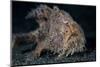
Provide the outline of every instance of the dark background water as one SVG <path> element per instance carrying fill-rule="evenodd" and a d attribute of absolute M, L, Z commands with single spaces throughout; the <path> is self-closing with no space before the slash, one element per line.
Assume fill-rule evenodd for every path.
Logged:
<path fill-rule="evenodd" d="M 38 26 L 39 25 L 35 22 L 34 24 L 34 19 L 32 19 L 26 20 L 25 17 L 32 9 L 34 9 L 41 4 L 45 4 L 51 7 L 53 7 L 55 5 L 59 7 L 59 9 L 65 10 L 66 11 L 73 17 L 75 21 L 77 21 L 83 29 L 85 33 L 85 35 L 88 41 L 89 38 L 92 44 L 92 42 L 94 43 L 94 42 L 96 39 L 96 6 L 89 6 L 85 5 L 85 6 L 78 5 L 66 4 L 68 5 L 64 4 L 57 4 L 43 3 L 39 3 L 27 2 L 23 2 L 13 1 L 12 4 L 12 32 L 15 33 L 19 33 L 28 32 L 32 30 L 35 30 Z M 95 40 L 93 41 L 91 40 Z M 94 45 L 93 47 L 95 47 Z"/>
<path fill-rule="evenodd" d="M 45 4 L 51 7 L 55 6 L 53 5 L 60 7 L 58 8 L 66 11 L 72 16 L 75 21 L 77 21 L 78 24 L 83 28 L 86 38 L 87 42 L 86 45 L 89 50 L 95 50 L 96 48 L 96 6 L 80 5 L 64 4 L 59 4 L 45 3 L 41 3 L 37 2 L 39 3 L 33 2 L 23 2 L 13 1 L 12 4 L 12 33 L 26 33 L 30 31 L 35 30 L 37 27 L 38 29 L 38 24 L 33 20 L 35 19 L 30 19 L 26 20 L 25 17 L 32 9 L 34 9 L 41 4 Z"/>

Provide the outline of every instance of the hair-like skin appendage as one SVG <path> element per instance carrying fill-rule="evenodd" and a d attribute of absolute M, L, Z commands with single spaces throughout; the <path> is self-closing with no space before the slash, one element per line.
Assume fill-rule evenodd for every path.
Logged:
<path fill-rule="evenodd" d="M 73 20 L 73 19 L 70 15 L 70 14 L 63 10 L 61 10 L 56 6 L 55 6 L 52 8 L 51 8 L 46 5 L 40 5 L 40 6 L 30 12 L 29 13 L 25 18 L 27 19 L 32 18 L 36 20 L 39 25 L 39 28 L 37 30 L 29 32 L 30 33 L 32 34 L 30 35 L 36 37 L 37 45 L 34 51 L 33 52 L 33 58 L 35 58 L 39 57 L 43 50 L 46 49 L 44 50 L 49 50 L 55 53 L 58 53 L 58 57 L 57 57 L 58 59 L 62 57 L 64 55 L 68 56 L 69 55 L 71 54 L 72 55 L 76 52 L 80 52 L 84 51 L 86 40 L 85 41 L 85 36 L 83 30 L 77 22 Z"/>

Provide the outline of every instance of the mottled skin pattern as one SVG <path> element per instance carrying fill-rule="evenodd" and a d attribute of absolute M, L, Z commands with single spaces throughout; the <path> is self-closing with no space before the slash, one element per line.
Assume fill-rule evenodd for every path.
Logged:
<path fill-rule="evenodd" d="M 60 10 L 58 7 L 54 6 L 53 9 L 45 5 L 40 5 L 40 6 L 30 12 L 29 13 L 25 18 L 27 18 L 25 19 L 34 18 L 37 22 L 39 24 L 39 28 L 34 31 L 32 31 L 28 33 L 26 33 L 28 34 L 23 37 L 27 37 L 26 36 L 28 37 L 23 39 L 27 39 L 24 41 L 30 41 L 28 42 L 35 41 L 37 42 L 37 45 L 34 51 L 33 52 L 33 58 L 35 58 L 39 57 L 43 50 L 49 50 L 53 52 L 58 54 L 58 58 L 57 56 L 58 59 L 62 57 L 64 55 L 69 56 L 67 55 L 72 55 L 76 52 L 80 52 L 84 51 L 85 45 L 85 41 L 86 43 L 84 33 L 80 26 L 78 25 L 76 21 L 74 21 L 72 17 L 66 12 L 64 10 Z M 15 44 L 18 43 L 16 42 L 18 37 L 16 36 L 15 40 Z M 20 36 L 18 40 L 22 39 L 21 38 Z"/>

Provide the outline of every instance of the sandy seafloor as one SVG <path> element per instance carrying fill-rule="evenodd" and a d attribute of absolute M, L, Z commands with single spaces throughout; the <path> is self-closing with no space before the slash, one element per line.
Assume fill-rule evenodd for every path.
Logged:
<path fill-rule="evenodd" d="M 58 63 L 56 64 L 61 63 L 70 63 L 81 62 L 85 62 L 96 61 L 96 50 L 95 49 L 93 50 L 89 50 L 84 52 L 78 53 L 73 54 L 75 55 L 70 56 L 72 55 L 67 56 L 69 57 L 63 56 L 64 57 L 58 60 L 54 58 L 58 57 L 56 56 L 58 55 L 53 55 L 51 52 L 47 51 L 48 52 L 43 52 L 41 56 L 39 58 L 35 59 L 33 58 L 33 54 L 32 49 L 33 51 L 33 45 L 32 44 L 28 45 L 30 44 L 26 45 L 22 45 L 19 47 L 12 49 L 13 50 L 12 53 L 12 59 L 11 63 L 12 61 L 12 66 L 16 66 L 31 65 L 35 65 L 50 64 L 54 64 Z"/>

